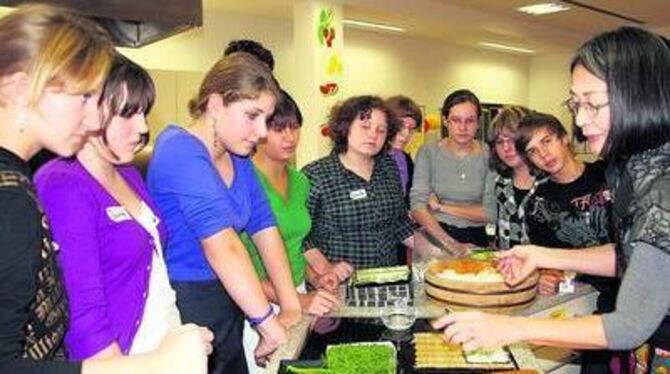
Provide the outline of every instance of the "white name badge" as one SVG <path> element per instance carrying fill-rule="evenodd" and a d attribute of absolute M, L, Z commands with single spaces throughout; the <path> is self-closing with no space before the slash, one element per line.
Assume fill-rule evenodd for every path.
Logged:
<path fill-rule="evenodd" d="M 350 192 L 350 198 L 353 200 L 358 200 L 367 198 L 367 193 L 365 189 L 358 189 L 360 190 L 355 190 Z"/>
<path fill-rule="evenodd" d="M 558 292 L 561 294 L 565 294 L 574 293 L 575 291 L 575 282 L 576 274 L 577 273 L 573 272 L 566 271 L 563 279 L 559 284 L 559 288 Z"/>
<path fill-rule="evenodd" d="M 111 206 L 106 208 L 106 212 L 109 218 L 114 222 L 121 222 L 123 221 L 132 219 L 132 218 L 123 206 Z"/>

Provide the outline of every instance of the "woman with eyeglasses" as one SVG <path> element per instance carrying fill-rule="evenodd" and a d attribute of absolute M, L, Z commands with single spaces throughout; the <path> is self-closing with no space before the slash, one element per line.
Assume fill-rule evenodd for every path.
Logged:
<path fill-rule="evenodd" d="M 59 158 L 44 165 L 36 175 L 37 190 L 51 223 L 54 237 L 60 246 L 59 263 L 63 271 L 65 286 L 70 301 L 71 319 L 65 339 L 70 359 L 76 360 L 142 353 L 155 348 L 162 337 L 171 329 L 180 325 L 179 313 L 176 307 L 175 294 L 170 286 L 163 256 L 163 246 L 167 239 L 165 227 L 138 171 L 130 164 L 135 154 L 145 146 L 149 136 L 146 117 L 154 102 L 155 92 L 153 82 L 145 70 L 121 55 L 116 55 L 100 96 L 99 108 L 103 131 L 90 137 L 74 158 Z"/>
<path fill-rule="evenodd" d="M 485 194 L 485 206 L 492 221 L 496 223 L 496 248 L 506 250 L 516 245 L 530 243 L 527 220 L 528 205 L 532 200 L 539 186 L 546 181 L 546 176 L 537 176 L 533 174 L 524 153 L 517 150 L 515 142 L 519 137 L 518 127 L 521 119 L 533 112 L 529 109 L 521 106 L 509 106 L 500 111 L 492 121 L 487 135 L 487 139 L 490 150 L 490 168 L 496 172 L 493 180 L 492 193 Z"/>
<path fill-rule="evenodd" d="M 588 163 L 578 160 L 572 150 L 567 132 L 558 119 L 551 115 L 540 113 L 533 113 L 524 117 L 520 122 L 518 130 L 519 135 L 516 144 L 533 166 L 536 174 L 548 176 L 546 182 L 538 187 L 532 200 L 528 203 L 526 219 L 528 230 L 529 244 L 551 248 L 574 249 L 603 245 L 614 241 L 614 234 L 611 224 L 611 192 L 606 184 L 604 160 Z M 599 291 L 596 313 L 600 314 L 613 311 L 619 284 L 614 278 L 589 275 L 578 275 L 577 280 L 590 284 Z M 565 277 L 562 271 L 551 268 L 541 270 L 537 291 L 542 295 L 553 295 L 558 292 L 559 284 Z M 582 359 L 582 372 L 587 373 L 602 371 L 607 371 L 610 355 L 601 351 L 588 351 Z"/>
<path fill-rule="evenodd" d="M 410 204 L 413 217 L 427 232 L 447 246 L 461 252 L 471 245 L 484 247 L 489 245 L 489 240 L 484 227 L 489 220 L 483 205 L 485 186 L 485 180 L 490 177 L 488 169 L 488 147 L 475 138 L 478 129 L 481 110 L 479 99 L 469 90 L 457 90 L 448 95 L 443 104 L 441 112 L 443 123 L 447 130 L 448 135 L 438 142 L 425 144 L 417 154 L 412 187 L 410 193 Z"/>
<path fill-rule="evenodd" d="M 550 267 L 582 273 L 621 278 L 621 285 L 614 310 L 609 313 L 558 320 L 554 319 L 515 317 L 474 312 L 456 313 L 444 317 L 435 323 L 436 328 L 446 327 L 445 337 L 452 342 L 463 344 L 465 349 L 498 346 L 524 340 L 547 345 L 591 349 L 629 350 L 647 344 L 647 355 L 636 355 L 632 358 L 642 360 L 617 368 L 622 371 L 661 372 L 668 369 L 667 358 L 670 354 L 670 294 L 667 287 L 667 272 L 670 267 L 670 140 L 670 50 L 662 38 L 639 28 L 625 27 L 598 35 L 580 48 L 572 60 L 571 105 L 576 125 L 581 127 L 590 151 L 608 161 L 607 179 L 613 196 L 613 222 L 615 229 L 615 243 L 576 250 L 561 250 L 535 246 L 518 246 L 499 255 L 499 268 L 509 283 L 518 283 L 536 269 Z"/>

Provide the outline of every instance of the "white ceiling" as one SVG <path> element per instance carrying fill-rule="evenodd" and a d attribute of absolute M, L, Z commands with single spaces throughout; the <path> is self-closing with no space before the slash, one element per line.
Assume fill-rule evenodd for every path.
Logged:
<path fill-rule="evenodd" d="M 474 46 L 483 41 L 505 44 L 534 50 L 538 53 L 572 50 L 593 35 L 601 31 L 635 23 L 596 11 L 568 4 L 572 9 L 568 11 L 544 16 L 531 16 L 517 12 L 514 8 L 545 1 L 541 0 L 340 0 L 344 5 L 344 18 L 401 26 L 407 30 L 407 35 L 445 41 L 452 43 Z M 579 0 L 576 2 L 645 22 L 640 25 L 670 37 L 670 0 Z M 204 10 L 232 14 L 242 14 L 273 18 L 292 19 L 294 0 L 203 0 Z"/>

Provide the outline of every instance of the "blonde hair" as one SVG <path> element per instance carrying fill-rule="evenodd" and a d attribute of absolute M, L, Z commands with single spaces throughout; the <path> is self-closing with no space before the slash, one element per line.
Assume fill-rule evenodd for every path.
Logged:
<path fill-rule="evenodd" d="M 209 70 L 202 83 L 196 97 L 189 101 L 189 109 L 191 116 L 195 119 L 200 118 L 206 111 L 210 95 L 215 94 L 221 95 L 224 105 L 228 105 L 237 101 L 248 99 L 257 99 L 262 92 L 269 92 L 277 99 L 280 95 L 279 86 L 268 67 L 250 54 L 242 52 L 236 52 L 222 58 Z"/>
<path fill-rule="evenodd" d="M 20 72 L 27 73 L 29 81 L 29 104 L 34 105 L 40 100 L 46 88 L 53 88 L 70 93 L 83 93 L 97 89 L 102 85 L 110 66 L 114 50 L 112 41 L 103 29 L 92 21 L 75 15 L 70 11 L 46 5 L 29 5 L 22 6 L 0 20 L 0 76 L 5 76 Z"/>

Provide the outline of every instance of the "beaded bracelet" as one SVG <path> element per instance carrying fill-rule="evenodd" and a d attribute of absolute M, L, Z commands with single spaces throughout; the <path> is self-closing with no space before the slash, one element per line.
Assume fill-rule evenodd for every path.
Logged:
<path fill-rule="evenodd" d="M 259 317 L 247 317 L 247 319 L 249 323 L 252 328 L 255 328 L 261 324 L 274 314 L 274 311 L 271 305 L 270 305 L 268 310 L 263 316 Z"/>

